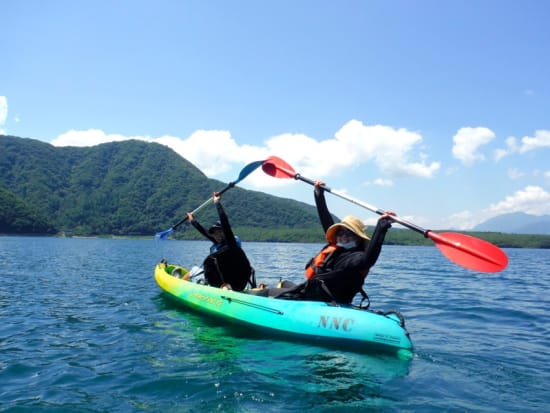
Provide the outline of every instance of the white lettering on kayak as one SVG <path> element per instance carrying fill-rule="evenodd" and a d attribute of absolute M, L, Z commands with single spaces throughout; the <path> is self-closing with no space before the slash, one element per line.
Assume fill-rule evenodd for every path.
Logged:
<path fill-rule="evenodd" d="M 325 316 L 321 315 L 319 321 L 318 327 L 330 329 L 342 330 L 347 332 L 352 330 L 352 326 L 356 321 L 352 318 L 348 318 L 344 319 L 340 317 L 335 317 Z"/>

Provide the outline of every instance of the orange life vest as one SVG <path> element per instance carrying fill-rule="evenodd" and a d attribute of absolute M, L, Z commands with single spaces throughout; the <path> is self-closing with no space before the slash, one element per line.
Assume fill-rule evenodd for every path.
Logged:
<path fill-rule="evenodd" d="M 335 245 L 329 244 L 314 257 L 310 260 L 305 269 L 305 274 L 307 279 L 311 279 L 315 275 L 316 275 L 320 267 L 325 264 L 332 254 L 338 247 Z"/>

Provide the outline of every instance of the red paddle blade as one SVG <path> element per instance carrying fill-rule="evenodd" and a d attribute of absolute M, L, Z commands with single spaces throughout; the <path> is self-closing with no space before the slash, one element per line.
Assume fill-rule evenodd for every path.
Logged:
<path fill-rule="evenodd" d="M 486 272 L 497 272 L 503 270 L 508 265 L 508 257 L 500 248 L 486 241 L 464 234 L 450 232 L 438 234 L 430 231 L 426 235 L 434 241 L 436 245 L 445 256 L 450 260 L 464 267 L 475 271 Z"/>
<path fill-rule="evenodd" d="M 294 170 L 290 165 L 280 158 L 275 156 L 271 156 L 264 161 L 262 165 L 262 168 L 265 173 L 271 176 L 278 178 L 295 178 L 296 174 Z"/>

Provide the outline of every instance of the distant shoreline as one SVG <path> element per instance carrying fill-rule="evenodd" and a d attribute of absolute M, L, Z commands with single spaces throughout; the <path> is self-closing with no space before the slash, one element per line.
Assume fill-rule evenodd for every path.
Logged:
<path fill-rule="evenodd" d="M 519 248 L 550 249 L 550 235 L 530 234 L 513 234 L 489 232 L 459 232 L 461 233 L 482 239 L 492 243 L 502 248 Z M 287 230 L 274 236 L 263 231 L 251 231 L 249 228 L 234 232 L 241 234 L 242 239 L 249 242 L 307 243 L 315 244 L 325 242 L 324 237 L 299 234 L 291 230 Z M 154 239 L 154 234 L 148 235 L 114 235 L 110 234 L 96 235 L 90 235 L 82 234 L 74 235 L 58 234 L 54 235 L 48 234 L 39 234 L 17 233 L 4 234 L 0 233 L 2 237 L 22 236 L 27 237 L 41 237 L 87 239 L 141 239 L 143 240 Z M 405 230 L 395 230 L 388 233 L 385 243 L 387 245 L 418 246 L 426 246 L 435 245 L 432 241 L 414 232 Z M 175 240 L 185 240 L 200 241 L 205 239 L 190 233 L 180 234 L 176 233 Z M 433 231 L 436 232 L 449 232 L 447 231 Z"/>

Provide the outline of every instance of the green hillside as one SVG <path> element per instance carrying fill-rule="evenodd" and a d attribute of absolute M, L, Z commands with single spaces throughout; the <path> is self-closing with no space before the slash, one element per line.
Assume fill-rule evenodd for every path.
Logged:
<path fill-rule="evenodd" d="M 193 165 L 165 146 L 139 141 L 113 142 L 85 148 L 67 147 L 56 147 L 40 141 L 9 136 L 0 136 L 0 187 L 16 196 L 27 205 L 32 205 L 58 229 L 79 235 L 151 235 L 172 225 L 211 196 L 212 192 L 224 188 L 226 183 L 209 179 Z M 322 239 L 315 208 L 306 204 L 236 187 L 224 194 L 223 202 L 233 225 L 250 234 L 263 232 L 267 228 L 279 231 L 299 231 L 306 240 L 317 240 Z M 200 211 L 197 218 L 206 225 L 216 219 L 215 208 L 207 207 Z M 179 236 L 196 237 L 196 232 L 183 230 Z"/>
<path fill-rule="evenodd" d="M 55 234 L 57 231 L 47 218 L 41 214 L 34 208 L 26 203 L 10 192 L 0 188 L 0 234 Z"/>

